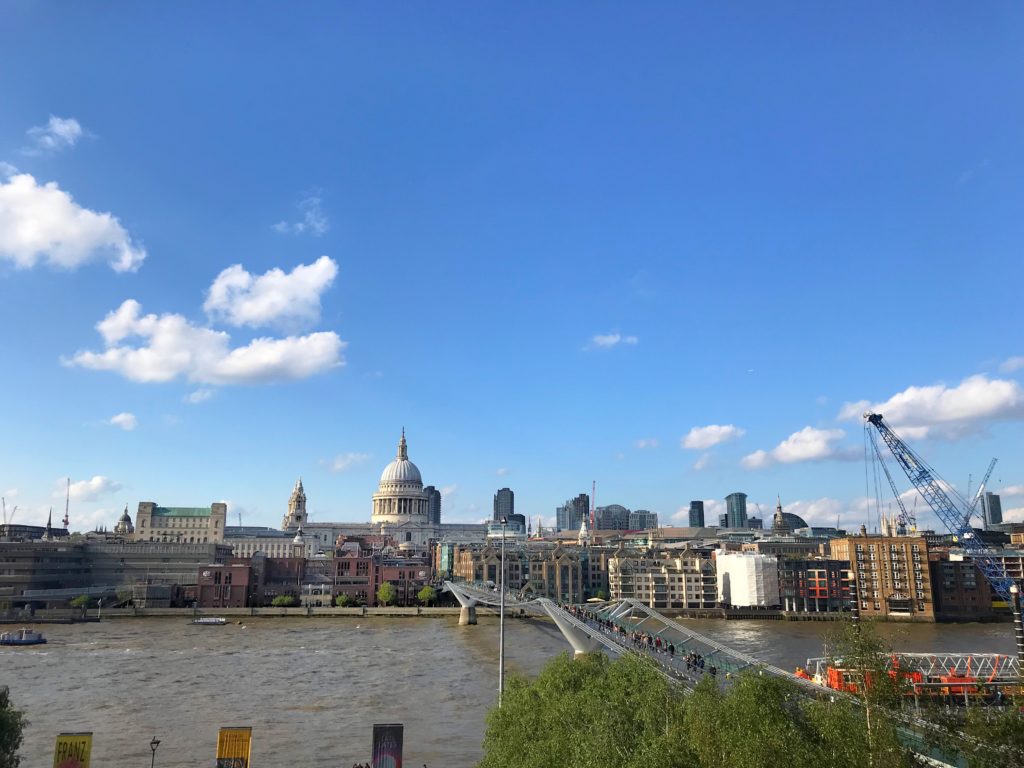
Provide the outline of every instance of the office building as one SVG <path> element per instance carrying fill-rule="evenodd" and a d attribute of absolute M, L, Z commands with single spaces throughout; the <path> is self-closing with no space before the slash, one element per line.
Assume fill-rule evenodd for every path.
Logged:
<path fill-rule="evenodd" d="M 705 526 L 704 506 L 704 502 L 700 500 L 694 500 L 690 502 L 689 513 L 689 527 L 694 528 L 701 528 Z"/>
<path fill-rule="evenodd" d="M 435 487 L 431 485 L 425 487 L 424 491 L 428 496 L 428 518 L 433 525 L 441 525 L 441 506 L 442 500 L 440 491 Z"/>
<path fill-rule="evenodd" d="M 576 497 L 565 502 L 565 504 L 556 508 L 556 528 L 560 531 L 578 531 L 584 519 L 589 517 L 589 511 L 590 499 L 588 494 L 582 493 Z"/>
<path fill-rule="evenodd" d="M 130 536 L 130 540 L 181 544 L 218 543 L 223 542 L 226 523 L 227 508 L 225 503 L 214 503 L 205 508 L 183 507 L 162 507 L 153 502 L 139 502 L 134 532 Z"/>
<path fill-rule="evenodd" d="M 655 609 L 704 609 L 717 607 L 717 584 L 714 566 L 710 560 L 690 551 L 673 555 L 664 552 L 661 556 L 636 556 L 620 553 L 608 560 L 608 576 L 611 599 L 636 599 Z"/>
<path fill-rule="evenodd" d="M 980 511 L 983 523 L 983 528 L 987 529 L 994 525 L 1002 524 L 1002 516 L 1000 495 L 990 492 L 985 492 L 980 499 L 981 510 Z"/>
<path fill-rule="evenodd" d="M 595 508 L 595 521 L 594 528 L 600 530 L 626 530 L 631 529 L 630 520 L 631 511 L 621 505 L 615 504 L 599 507 Z"/>
<path fill-rule="evenodd" d="M 495 493 L 493 501 L 493 522 L 499 522 L 503 517 L 508 518 L 514 514 L 514 492 L 510 489 L 506 487 L 500 489 Z"/>
<path fill-rule="evenodd" d="M 647 510 L 637 510 L 629 513 L 628 520 L 628 530 L 649 530 L 658 528 L 658 514 Z"/>
<path fill-rule="evenodd" d="M 748 527 L 747 510 L 747 494 L 740 492 L 736 492 L 727 496 L 725 500 L 727 508 L 726 515 L 727 519 L 727 523 L 725 527 L 741 529 Z"/>

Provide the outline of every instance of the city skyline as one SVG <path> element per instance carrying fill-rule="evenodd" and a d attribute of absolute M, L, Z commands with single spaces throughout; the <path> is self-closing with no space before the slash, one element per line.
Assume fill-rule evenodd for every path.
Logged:
<path fill-rule="evenodd" d="M 775 503 L 816 525 L 870 526 L 860 413 L 875 408 L 961 493 L 999 456 L 988 490 L 1001 495 L 1003 520 L 1024 521 L 1024 314 L 1019 301 L 1023 146 L 1019 138 L 1024 80 L 1011 30 L 1024 13 L 1011 4 L 969 22 L 957 7 L 887 9 L 885 26 L 857 9 L 806 12 L 783 20 L 767 9 L 558 7 L 251 10 L 244 30 L 231 7 L 210 8 L 204 29 L 171 8 L 138 7 L 108 18 L 84 8 L 39 3 L 9 8 L 0 163 L 0 346 L 4 361 L 0 491 L 22 524 L 63 517 L 64 477 L 71 477 L 71 529 L 113 526 L 125 504 L 229 505 L 229 524 L 278 526 L 296 478 L 305 480 L 311 520 L 370 520 L 370 496 L 404 426 L 425 482 L 440 490 L 445 522 L 488 520 L 498 488 L 512 488 L 517 512 L 552 525 L 557 506 L 597 485 L 595 503 L 656 511 L 662 525 L 688 523 L 690 500 L 704 500 L 706 523 L 715 524 L 731 492 L 748 494 L 747 513 L 770 522 Z M 918 504 L 922 527 L 942 527 Z"/>

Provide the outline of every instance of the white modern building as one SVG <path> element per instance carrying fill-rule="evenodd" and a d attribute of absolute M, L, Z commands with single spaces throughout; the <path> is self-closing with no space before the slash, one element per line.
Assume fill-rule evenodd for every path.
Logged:
<path fill-rule="evenodd" d="M 715 560 L 716 564 L 719 601 L 733 607 L 775 607 L 781 605 L 778 566 L 778 562 L 775 556 L 748 552 L 732 553 L 717 552 Z"/>

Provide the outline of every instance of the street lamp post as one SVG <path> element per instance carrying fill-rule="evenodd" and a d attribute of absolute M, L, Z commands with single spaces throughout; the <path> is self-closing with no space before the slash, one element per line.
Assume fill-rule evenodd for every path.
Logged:
<path fill-rule="evenodd" d="M 1015 582 L 1010 587 L 1015 636 L 1018 661 L 1024 664 L 1024 622 L 1022 622 L 1020 589 Z"/>
<path fill-rule="evenodd" d="M 161 742 L 154 737 L 150 742 L 150 746 L 152 754 L 151 763 L 151 768 L 155 765 L 155 757 L 156 751 L 159 746 Z"/>
<path fill-rule="evenodd" d="M 507 517 L 503 517 L 499 520 L 501 524 L 500 587 L 499 630 L 499 671 L 498 694 L 498 707 L 502 707 L 502 701 L 504 681 L 504 617 L 505 595 L 505 534 L 507 523 Z"/>

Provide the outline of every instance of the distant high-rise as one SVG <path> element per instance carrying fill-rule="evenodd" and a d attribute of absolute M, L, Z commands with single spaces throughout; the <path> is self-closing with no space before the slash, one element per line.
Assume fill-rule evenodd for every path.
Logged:
<path fill-rule="evenodd" d="M 990 526 L 1002 523 L 1001 499 L 999 495 L 991 492 L 985 492 L 982 497 L 981 502 L 981 511 L 983 522 L 983 527 L 987 530 Z"/>
<path fill-rule="evenodd" d="M 510 489 L 506 487 L 500 489 L 495 493 L 493 501 L 493 521 L 498 522 L 503 517 L 509 518 L 514 512 L 514 492 Z"/>
<path fill-rule="evenodd" d="M 689 527 L 705 527 L 704 501 L 694 500 L 690 502 L 689 513 Z"/>
<path fill-rule="evenodd" d="M 728 515 L 724 513 L 719 515 L 719 528 L 728 528 Z"/>
<path fill-rule="evenodd" d="M 565 504 L 556 508 L 556 527 L 558 531 L 567 530 L 578 531 L 584 518 L 589 516 L 590 498 L 588 494 L 582 493 L 576 497 L 565 502 Z"/>
<path fill-rule="evenodd" d="M 658 514 L 647 510 L 637 510 L 629 513 L 628 530 L 649 530 L 658 528 Z"/>
<path fill-rule="evenodd" d="M 740 492 L 736 492 L 727 496 L 725 500 L 727 507 L 727 528 L 744 529 L 748 527 L 747 510 L 746 504 L 747 494 Z"/>
<path fill-rule="evenodd" d="M 620 504 L 613 504 L 595 508 L 595 523 L 594 528 L 600 530 L 627 530 L 631 528 L 630 521 L 631 511 Z"/>
<path fill-rule="evenodd" d="M 441 521 L 441 492 L 433 486 L 427 486 L 423 489 L 427 496 L 427 515 L 430 523 L 439 525 Z"/>

